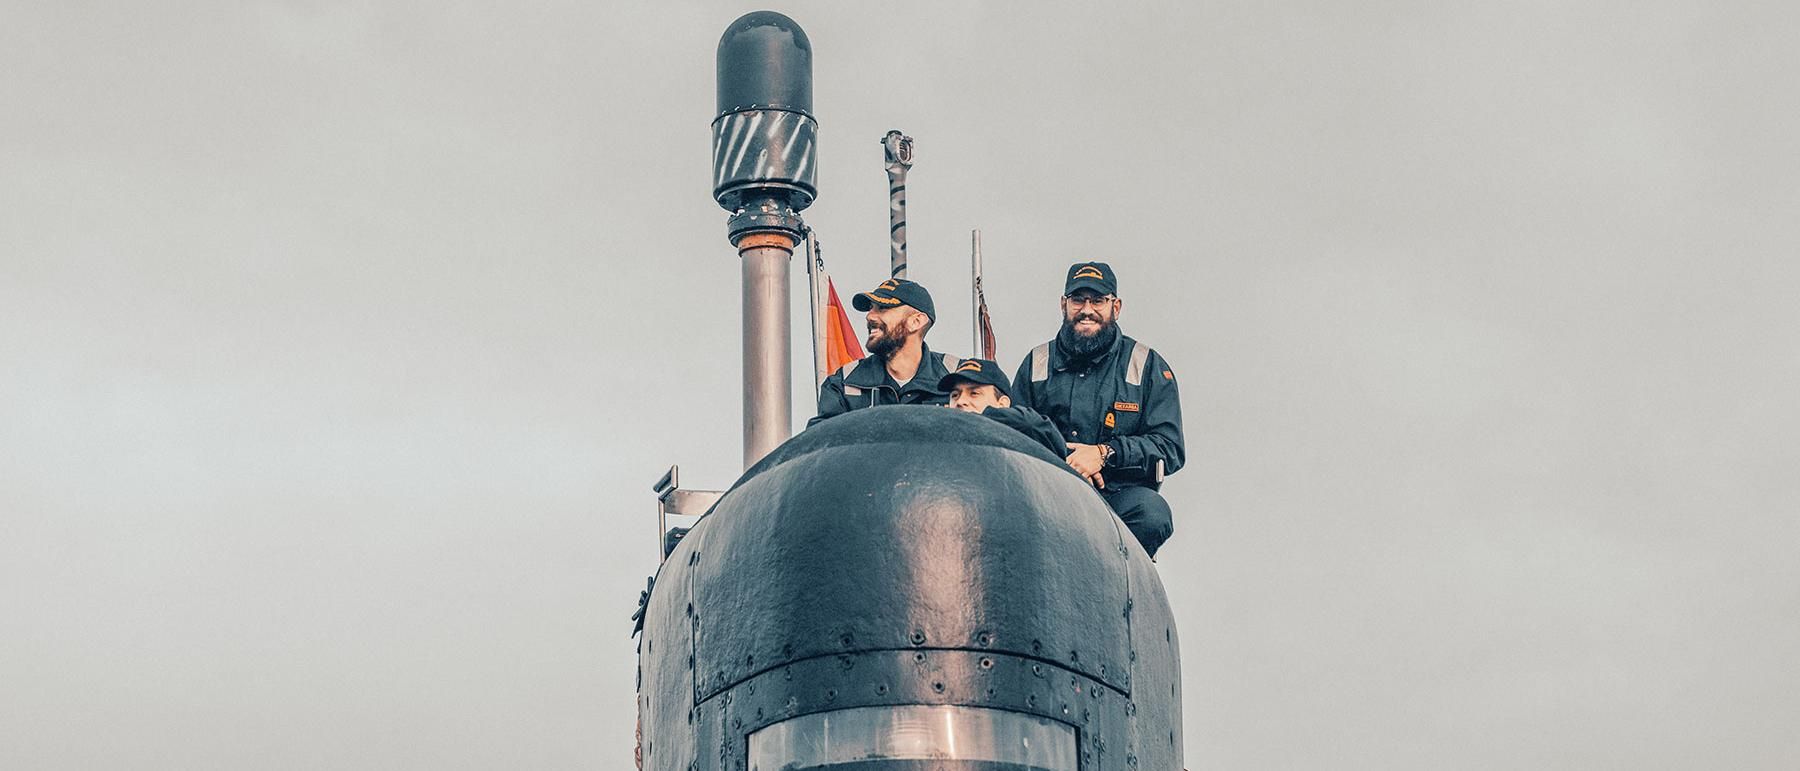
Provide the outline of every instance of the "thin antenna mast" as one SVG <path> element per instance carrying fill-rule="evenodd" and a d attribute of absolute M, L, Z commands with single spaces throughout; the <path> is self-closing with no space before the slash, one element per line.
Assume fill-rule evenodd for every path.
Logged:
<path fill-rule="evenodd" d="M 829 321 L 828 314 L 824 311 L 825 295 L 822 254 L 814 231 L 809 225 L 804 232 L 809 280 L 815 386 L 814 395 L 816 399 L 818 389 L 829 374 L 829 352 L 827 348 L 827 338 L 826 325 Z"/>
<path fill-rule="evenodd" d="M 906 176 L 913 163 L 913 140 L 898 130 L 890 130 L 883 139 L 890 190 L 891 277 L 896 278 L 905 278 L 907 274 L 906 205 Z"/>
<path fill-rule="evenodd" d="M 971 356 L 979 356 L 983 350 L 982 343 L 983 334 L 981 317 L 982 293 L 981 283 L 982 277 L 981 236 L 979 229 L 971 230 L 972 247 L 971 264 L 971 313 L 972 333 Z"/>

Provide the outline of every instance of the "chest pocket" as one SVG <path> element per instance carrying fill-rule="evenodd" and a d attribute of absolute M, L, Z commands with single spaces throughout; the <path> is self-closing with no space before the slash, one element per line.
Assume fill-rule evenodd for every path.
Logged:
<path fill-rule="evenodd" d="M 861 387 L 850 385 L 847 380 L 860 364 L 860 360 L 854 360 L 845 364 L 838 370 L 837 374 L 844 382 L 842 391 L 851 410 L 863 405 L 863 400 L 867 400 L 867 406 L 876 406 L 879 389 L 865 389 Z"/>
<path fill-rule="evenodd" d="M 1121 393 L 1117 394 L 1120 398 L 1112 403 L 1106 413 L 1112 424 L 1106 427 L 1109 436 L 1130 435 L 1135 434 L 1142 422 L 1142 403 L 1136 400 L 1136 396 L 1123 392 L 1131 389 L 1121 389 Z"/>

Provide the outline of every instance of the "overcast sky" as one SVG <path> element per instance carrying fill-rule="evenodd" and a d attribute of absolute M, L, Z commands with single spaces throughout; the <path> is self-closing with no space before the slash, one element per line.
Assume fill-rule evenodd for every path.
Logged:
<path fill-rule="evenodd" d="M 1683 2 L 1023 4 L 802 2 L 784 6 L 814 43 L 821 199 L 808 213 L 843 292 L 869 288 L 886 274 L 886 184 L 878 139 L 897 127 L 918 141 L 909 194 L 912 277 L 934 290 L 941 312 L 932 347 L 966 354 L 968 231 L 980 227 L 1003 364 L 1053 334 L 1061 275 L 1072 260 L 1107 259 L 1120 273 L 1124 329 L 1160 350 L 1182 377 L 1190 463 L 1167 484 L 1177 527 L 1159 562 L 1181 627 L 1187 760 L 1192 769 L 1800 768 L 1800 320 L 1800 93 L 1791 4 Z M 673 462 L 690 486 L 724 488 L 740 473 L 738 267 L 709 187 L 715 43 L 746 6 L 729 3 L 46 4 L 0 8 L 0 768 L 621 769 L 631 763 L 634 653 L 627 618 L 655 561 L 652 482 Z M 804 329 L 804 276 L 795 262 L 796 331 Z M 810 353 L 796 345 L 796 381 L 804 391 Z"/>

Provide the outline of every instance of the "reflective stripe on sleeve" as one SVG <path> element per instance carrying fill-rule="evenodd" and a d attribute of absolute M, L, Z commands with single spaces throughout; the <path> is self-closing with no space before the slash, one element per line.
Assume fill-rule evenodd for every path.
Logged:
<path fill-rule="evenodd" d="M 1140 342 L 1134 341 L 1134 345 L 1125 375 L 1125 380 L 1128 385 L 1137 386 L 1142 384 L 1143 371 L 1149 355 L 1151 351 L 1149 347 Z"/>

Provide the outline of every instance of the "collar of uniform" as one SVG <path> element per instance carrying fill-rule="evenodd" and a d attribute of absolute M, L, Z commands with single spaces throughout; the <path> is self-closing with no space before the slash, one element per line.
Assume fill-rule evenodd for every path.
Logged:
<path fill-rule="evenodd" d="M 938 389 L 937 385 L 949 371 L 944 365 L 942 355 L 933 353 L 928 346 L 921 345 L 921 364 L 913 377 L 901 391 L 922 391 L 938 395 L 947 393 Z"/>
<path fill-rule="evenodd" d="M 886 381 L 885 363 L 878 355 L 870 354 L 862 359 L 858 365 L 845 379 L 845 384 L 865 388 L 873 388 L 881 386 Z"/>
<path fill-rule="evenodd" d="M 1115 321 L 1115 326 L 1118 330 L 1111 345 L 1103 352 L 1088 359 L 1084 359 L 1090 364 L 1090 368 L 1110 359 L 1121 347 L 1129 339 Z M 1056 371 L 1068 371 L 1075 360 L 1064 352 L 1061 346 L 1054 337 L 1049 347 L 1051 354 L 1051 367 Z"/>
<path fill-rule="evenodd" d="M 920 365 L 914 377 L 902 390 L 926 390 L 937 394 L 936 384 L 947 372 L 943 365 L 942 356 L 932 352 L 928 346 L 922 345 Z M 863 359 L 861 364 L 845 379 L 845 384 L 865 388 L 875 388 L 884 385 L 889 379 L 884 360 L 879 356 L 872 354 Z"/>

